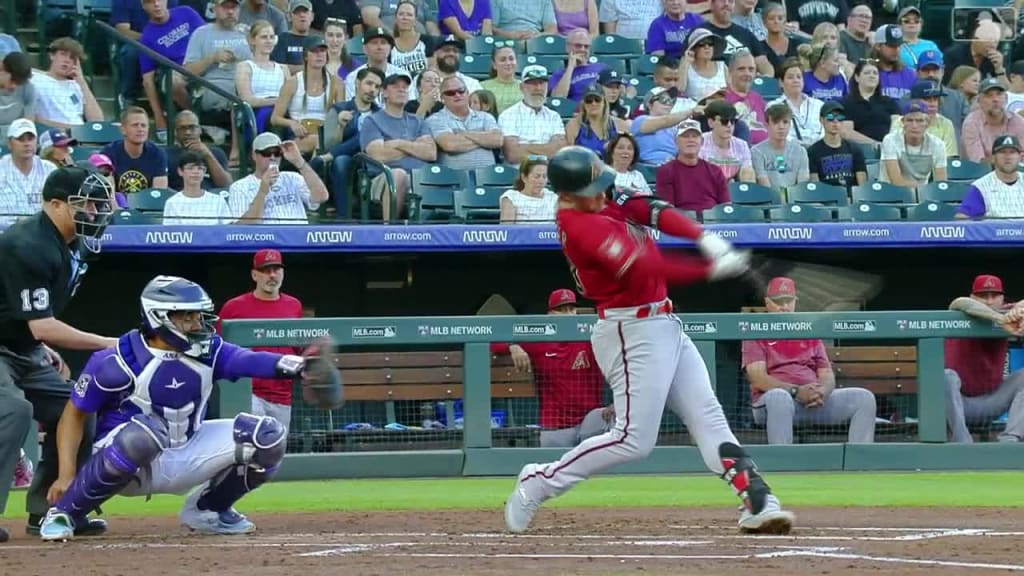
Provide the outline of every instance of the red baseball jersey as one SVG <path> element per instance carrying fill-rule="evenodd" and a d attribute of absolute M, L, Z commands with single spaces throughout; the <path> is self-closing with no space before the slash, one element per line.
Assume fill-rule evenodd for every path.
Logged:
<path fill-rule="evenodd" d="M 1007 339 L 982 339 L 945 339 L 945 367 L 957 372 L 961 380 L 961 395 L 969 397 L 986 395 L 997 389 L 1004 379 L 1004 370 L 1009 344 Z"/>
<path fill-rule="evenodd" d="M 258 299 L 250 292 L 233 298 L 225 303 L 220 312 L 220 320 L 237 319 L 285 319 L 302 317 L 302 304 L 296 297 L 281 293 L 279 299 L 271 301 Z M 268 379 L 252 378 L 253 394 L 269 402 L 289 406 L 292 402 L 292 379 Z M 282 354 L 294 354 L 298 352 L 295 347 L 256 347 L 252 350 L 272 352 Z M 221 332 L 221 325 L 218 321 L 217 332 Z"/>
<path fill-rule="evenodd" d="M 765 362 L 768 376 L 793 385 L 803 385 L 818 382 L 818 370 L 832 367 L 822 340 L 745 340 L 742 344 L 742 357 L 741 364 L 744 369 L 749 365 L 756 362 Z M 764 393 L 751 387 L 751 400 L 754 405 Z"/>
<path fill-rule="evenodd" d="M 530 358 L 540 404 L 540 426 L 545 429 L 563 429 L 578 426 L 589 411 L 603 406 L 603 390 L 605 382 L 588 341 L 573 342 L 518 343 Z M 493 354 L 509 354 L 509 344 L 496 343 L 490 346 Z"/>

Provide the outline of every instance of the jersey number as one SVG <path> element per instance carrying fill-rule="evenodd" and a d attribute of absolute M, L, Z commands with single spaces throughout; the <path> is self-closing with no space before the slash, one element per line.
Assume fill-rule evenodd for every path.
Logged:
<path fill-rule="evenodd" d="M 42 311 L 48 309 L 50 305 L 50 298 L 48 290 L 44 288 L 38 288 L 34 290 L 25 289 L 21 291 L 22 312 Z"/>

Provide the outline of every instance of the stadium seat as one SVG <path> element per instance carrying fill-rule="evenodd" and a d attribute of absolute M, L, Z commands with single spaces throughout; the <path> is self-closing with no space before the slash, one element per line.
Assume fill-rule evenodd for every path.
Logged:
<path fill-rule="evenodd" d="M 69 135 L 80 143 L 78 144 L 92 144 L 105 145 L 122 138 L 123 136 L 120 130 L 120 125 L 110 122 L 86 122 L 88 123 L 72 127 Z"/>
<path fill-rule="evenodd" d="M 132 210 L 146 212 L 162 212 L 164 205 L 169 198 L 175 194 L 174 190 L 162 188 L 148 188 L 131 194 L 126 194 L 129 207 Z"/>
<path fill-rule="evenodd" d="M 948 221 L 954 219 L 957 211 L 956 207 L 946 203 L 931 201 L 925 201 L 908 210 L 908 219 L 915 221 Z"/>
<path fill-rule="evenodd" d="M 947 181 L 964 181 L 971 182 L 991 172 L 992 168 L 988 165 L 957 158 L 949 161 L 947 165 Z"/>
<path fill-rule="evenodd" d="M 72 148 L 71 158 L 76 162 L 83 161 L 87 161 L 92 154 L 100 152 L 102 148 L 101 147 L 82 145 L 77 145 Z"/>
<path fill-rule="evenodd" d="M 778 98 L 782 93 L 780 82 L 776 79 L 768 76 L 756 76 L 753 81 L 753 90 L 762 96 L 766 102 Z"/>
<path fill-rule="evenodd" d="M 347 50 L 350 55 L 357 56 L 364 56 L 365 52 L 363 46 L 362 37 L 354 37 L 347 41 L 346 46 Z"/>
<path fill-rule="evenodd" d="M 605 34 L 594 38 L 592 44 L 591 52 L 596 55 L 610 55 L 630 57 L 643 54 L 643 44 L 641 40 L 627 38 L 614 34 Z"/>
<path fill-rule="evenodd" d="M 809 203 L 839 206 L 845 206 L 849 204 L 849 198 L 847 192 L 844 188 L 828 184 L 817 182 L 805 182 L 789 188 L 787 194 L 789 203 L 805 204 Z"/>
<path fill-rule="evenodd" d="M 647 164 L 638 164 L 633 167 L 644 176 L 646 182 L 653 188 L 656 182 L 656 174 L 658 166 Z"/>
<path fill-rule="evenodd" d="M 812 205 L 792 204 L 771 209 L 769 213 L 769 219 L 774 222 L 828 222 L 833 220 L 832 210 Z"/>
<path fill-rule="evenodd" d="M 898 207 L 890 205 L 865 202 L 850 207 L 849 213 L 850 219 L 856 222 L 897 221 L 902 219 L 902 211 Z"/>
<path fill-rule="evenodd" d="M 635 75 L 651 77 L 653 76 L 655 67 L 659 60 L 658 56 L 645 55 L 645 56 L 633 61 L 634 65 L 632 72 Z"/>
<path fill-rule="evenodd" d="M 459 70 L 463 73 L 479 80 L 483 80 L 490 77 L 491 69 L 491 58 L 487 56 L 467 54 L 462 57 Z"/>
<path fill-rule="evenodd" d="M 578 103 L 567 98 L 561 98 L 555 97 L 553 98 L 548 98 L 546 105 L 558 113 L 563 120 L 568 120 L 574 117 L 579 107 Z"/>
<path fill-rule="evenodd" d="M 652 89 L 656 86 L 655 85 L 653 78 L 644 76 L 637 76 L 628 80 L 628 85 L 632 87 L 636 90 L 636 96 L 638 100 L 642 101 L 643 97 Z"/>
<path fill-rule="evenodd" d="M 414 194 L 420 189 L 428 187 L 441 188 L 469 188 L 468 175 L 463 171 L 457 171 L 445 166 L 435 164 L 422 168 L 414 169 L 411 174 L 411 187 Z"/>
<path fill-rule="evenodd" d="M 526 53 L 532 55 L 553 55 L 565 58 L 567 51 L 565 38 L 558 35 L 549 34 L 547 35 L 542 35 L 529 39 L 526 44 Z"/>
<path fill-rule="evenodd" d="M 943 203 L 952 203 L 959 204 L 962 200 L 970 183 L 964 182 L 931 182 L 918 188 L 918 192 L 919 200 L 923 202 L 927 201 Z"/>
<path fill-rule="evenodd" d="M 903 204 L 912 204 L 916 202 L 913 190 L 905 187 L 883 182 L 874 182 L 872 183 L 854 187 L 851 192 L 852 200 L 855 203 L 861 202 L 874 203 Z"/>
<path fill-rule="evenodd" d="M 754 183 L 738 182 L 732 181 L 729 185 L 729 191 L 732 202 L 736 204 L 753 205 L 780 205 L 782 202 L 779 192 L 771 188 Z"/>
<path fill-rule="evenodd" d="M 465 222 L 498 222 L 500 215 L 500 197 L 505 191 L 497 188 L 486 188 L 479 187 L 472 189 L 459 189 L 454 192 L 454 203 L 456 216 Z"/>
<path fill-rule="evenodd" d="M 410 217 L 421 222 L 438 221 L 450 221 L 455 214 L 454 197 L 453 188 L 444 188 L 427 186 L 416 192 L 411 198 Z"/>
<path fill-rule="evenodd" d="M 877 160 L 867 160 L 866 163 L 866 173 L 868 182 L 875 181 L 879 180 L 880 172 L 880 162 Z"/>
<path fill-rule="evenodd" d="M 132 210 L 120 210 L 115 212 L 110 221 L 111 225 L 153 225 L 162 223 L 162 215 L 156 212 L 143 212 Z"/>
<path fill-rule="evenodd" d="M 495 42 L 504 42 L 492 36 L 475 36 L 466 41 L 465 54 L 480 55 L 488 55 L 488 60 L 494 49 Z"/>
<path fill-rule="evenodd" d="M 563 57 L 548 55 L 531 55 L 523 56 L 517 58 L 517 72 L 521 74 L 524 67 L 530 65 L 539 65 L 543 66 L 551 73 L 565 68 L 565 58 Z"/>
<path fill-rule="evenodd" d="M 880 161 L 880 148 L 876 146 L 868 144 L 859 144 L 860 148 L 863 153 L 866 162 L 875 161 Z"/>
<path fill-rule="evenodd" d="M 591 64 L 595 64 L 599 63 L 605 65 L 608 69 L 617 71 L 621 75 L 627 75 L 627 69 L 626 60 L 620 56 L 592 56 L 588 59 Z"/>
<path fill-rule="evenodd" d="M 721 204 L 715 206 L 711 209 L 702 211 L 702 219 L 704 223 L 715 222 L 763 222 L 765 219 L 765 214 L 763 209 L 736 204 Z"/>
<path fill-rule="evenodd" d="M 474 182 L 476 187 L 507 189 L 513 187 L 519 171 L 518 167 L 499 164 L 483 168 L 478 168 L 473 172 Z"/>

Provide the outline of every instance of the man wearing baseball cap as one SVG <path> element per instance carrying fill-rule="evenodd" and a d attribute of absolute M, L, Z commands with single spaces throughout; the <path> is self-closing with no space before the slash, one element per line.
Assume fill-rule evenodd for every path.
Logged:
<path fill-rule="evenodd" d="M 920 80 L 911 88 L 910 99 L 906 101 L 903 110 L 907 110 L 912 102 L 916 101 L 924 103 L 926 107 L 927 123 L 926 133 L 935 137 L 943 143 L 947 157 L 958 156 L 958 142 L 956 138 L 956 133 L 951 121 L 947 118 L 940 114 L 941 103 L 945 92 L 938 82 L 931 80 Z M 897 120 L 892 122 L 890 133 L 898 133 L 904 128 L 901 121 Z"/>
<path fill-rule="evenodd" d="M 290 140 L 282 142 L 275 133 L 263 132 L 254 139 L 252 157 L 255 169 L 253 173 L 233 183 L 230 188 L 228 202 L 232 215 L 242 224 L 289 224 L 296 225 L 308 223 L 307 210 L 315 210 L 318 205 L 327 200 L 328 194 L 324 183 L 303 158 L 296 143 Z M 278 169 L 283 157 L 297 168 L 298 172 L 282 172 Z"/>
<path fill-rule="evenodd" d="M 678 112 L 672 112 L 677 102 L 677 89 L 657 86 L 651 89 L 644 99 L 642 114 L 632 121 L 631 130 L 637 141 L 639 161 L 647 164 L 662 165 L 671 160 L 678 152 L 675 141 L 677 129 L 681 122 L 692 119 L 696 108 Z"/>
<path fill-rule="evenodd" d="M 924 101 L 912 100 L 902 118 L 902 131 L 892 132 L 884 138 L 881 147 L 879 181 L 910 188 L 915 188 L 925 184 L 931 180 L 944 182 L 947 178 L 947 159 L 946 148 L 943 141 L 927 132 L 930 108 Z"/>
<path fill-rule="evenodd" d="M 1010 113 L 1006 110 L 1007 88 L 1000 78 L 988 78 L 981 82 L 977 99 L 977 106 L 965 119 L 962 130 L 963 137 L 962 156 L 970 161 L 991 163 L 995 136 L 1008 134 L 1024 140 L 1024 119 L 1019 115 Z"/>
<path fill-rule="evenodd" d="M 1002 442 L 1020 442 L 1024 437 L 1024 371 L 1018 370 L 1004 377 L 1004 368 L 1008 350 L 1008 340 L 1004 338 L 951 339 L 945 339 L 945 380 L 947 395 L 947 423 L 953 443 L 972 443 L 973 438 L 968 428 L 970 424 L 988 424 L 1009 410 L 1006 426 L 997 439 Z M 1005 329 L 1009 335 L 1019 335 L 1019 325 L 1024 308 L 1019 301 L 1015 306 L 1005 302 L 1003 282 L 998 276 L 985 274 L 976 276 L 972 284 L 970 296 L 955 298 L 948 309 L 960 311 L 972 317 L 988 321 Z"/>
<path fill-rule="evenodd" d="M 304 63 L 304 54 L 306 43 L 314 17 L 313 7 L 310 0 L 291 0 L 288 5 L 291 25 L 290 29 L 286 32 L 278 34 L 278 40 L 271 54 L 271 59 L 275 62 L 287 65 L 293 75 L 302 70 Z"/>
<path fill-rule="evenodd" d="M 403 67 L 394 65 L 390 61 L 390 56 L 395 44 L 394 38 L 388 29 L 381 27 L 371 27 L 364 30 L 362 40 L 366 63 L 352 70 L 345 78 L 345 95 L 352 95 L 356 94 L 357 75 L 360 70 L 370 67 L 376 68 L 384 73 L 385 79 L 402 73 L 411 76 Z M 409 97 L 410 101 L 416 99 L 416 93 L 414 87 L 410 87 Z M 383 89 L 378 98 L 378 104 L 384 106 Z"/>
<path fill-rule="evenodd" d="M 699 211 L 710 209 L 716 205 L 731 202 L 726 180 L 721 171 L 699 157 L 702 139 L 701 125 L 695 120 L 689 119 L 681 122 L 675 130 L 675 146 L 678 151 L 675 158 L 660 166 L 656 173 L 656 195 L 679 209 Z"/>
<path fill-rule="evenodd" d="M 491 353 L 498 355 L 510 354 L 516 369 L 521 372 L 532 372 L 538 393 L 541 431 L 540 436 L 541 447 L 573 447 L 585 439 L 605 433 L 614 421 L 614 407 L 603 403 L 605 383 L 595 358 L 589 341 L 572 341 L 568 342 L 536 342 L 516 344 L 496 343 L 491 344 Z M 551 315 L 574 315 L 578 312 L 576 294 L 570 289 L 557 289 L 548 296 L 547 313 Z"/>
<path fill-rule="evenodd" d="M 613 116 L 624 119 L 628 119 L 631 111 L 631 106 L 623 102 L 625 96 L 624 89 L 625 85 L 622 76 L 618 71 L 608 68 L 599 73 L 597 83 L 604 91 L 604 96 L 609 106 L 609 111 Z"/>
<path fill-rule="evenodd" d="M 996 138 L 993 145 L 993 171 L 975 181 L 969 186 L 955 216 L 962 219 L 999 218 L 1024 218 L 1024 181 L 1018 172 L 1022 152 L 1021 141 L 1017 136 L 1006 134 Z"/>
<path fill-rule="evenodd" d="M 250 277 L 255 284 L 255 289 L 230 299 L 224 305 L 219 313 L 220 320 L 245 319 L 294 319 L 303 317 L 303 306 L 297 298 L 281 291 L 285 275 L 282 253 L 275 249 L 262 249 L 253 254 Z M 251 406 L 254 415 L 274 417 L 286 426 L 290 426 L 292 398 L 292 379 L 259 379 L 253 378 L 252 383 L 253 396 Z M 296 354 L 296 349 L 292 347 L 264 347 L 252 349 L 283 354 Z M 217 330 L 221 332 L 221 325 L 218 321 Z"/>
<path fill-rule="evenodd" d="M 545 66 L 529 65 L 523 68 L 519 88 L 522 94 L 522 100 L 511 106 L 500 114 L 498 119 L 503 137 L 503 147 L 506 163 L 519 164 L 524 157 L 532 155 L 551 157 L 566 144 L 565 126 L 559 114 L 546 105 L 550 75 Z"/>
<path fill-rule="evenodd" d="M 939 114 L 950 120 L 954 130 L 955 138 L 958 148 L 962 139 L 962 124 L 970 110 L 970 105 L 959 90 L 942 90 L 939 106 Z M 941 87 L 945 69 L 944 58 L 942 53 L 938 49 L 921 51 L 917 57 L 917 74 L 918 82 L 926 80 L 933 81 Z M 900 109 L 905 110 L 913 96 L 908 94 L 900 102 Z"/>
<path fill-rule="evenodd" d="M 852 443 L 871 443 L 875 441 L 876 398 L 872 392 L 863 388 L 850 387 L 836 388 L 835 376 L 823 342 L 817 339 L 801 340 L 744 340 L 742 346 L 742 367 L 751 386 L 751 403 L 755 423 L 766 426 L 769 444 L 792 444 L 794 424 L 835 425 L 849 424 L 848 441 Z M 798 299 L 796 283 L 789 277 L 774 277 L 768 284 L 764 301 L 767 313 L 794 313 Z"/>
<path fill-rule="evenodd" d="M 895 24 L 887 24 L 878 27 L 875 31 L 873 37 L 874 44 L 873 55 L 878 61 L 879 77 L 879 90 L 885 95 L 898 101 L 908 94 L 916 80 L 916 74 L 913 68 L 908 68 L 903 66 L 901 55 L 901 50 L 904 40 L 901 28 Z"/>
<path fill-rule="evenodd" d="M 931 40 L 921 38 L 922 22 L 922 14 L 920 8 L 916 5 L 909 5 L 904 7 L 899 11 L 897 19 L 903 34 L 903 43 L 900 50 L 902 62 L 907 69 L 918 69 L 921 53 L 928 51 L 938 51 L 939 49 L 936 43 Z"/>
<path fill-rule="evenodd" d="M 10 152 L 0 158 L 0 182 L 11 184 L 6 186 L 0 186 L 0 219 L 9 218 L 14 215 L 27 215 L 37 213 L 42 207 L 41 194 L 45 180 L 57 167 L 51 162 L 43 159 L 36 155 L 37 141 L 37 131 L 34 122 L 24 117 L 11 123 L 7 131 L 7 146 Z"/>

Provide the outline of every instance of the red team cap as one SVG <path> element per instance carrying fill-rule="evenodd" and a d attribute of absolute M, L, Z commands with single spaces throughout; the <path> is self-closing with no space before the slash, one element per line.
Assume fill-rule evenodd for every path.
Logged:
<path fill-rule="evenodd" d="M 992 293 L 996 293 L 1000 294 L 1004 293 L 1003 284 L 1002 280 L 998 277 L 993 275 L 979 275 L 974 280 L 972 287 L 972 294 Z"/>
<path fill-rule="evenodd" d="M 766 292 L 766 297 L 772 299 L 793 298 L 797 298 L 795 283 L 791 278 L 785 277 L 775 277 L 769 281 Z"/>
<path fill-rule="evenodd" d="M 277 266 L 284 267 L 283 260 L 281 253 L 277 250 L 271 249 L 264 249 L 259 251 L 254 255 L 253 264 L 253 269 L 260 269 L 272 266 Z"/>
<path fill-rule="evenodd" d="M 550 294 L 548 300 L 548 310 L 550 310 L 571 304 L 575 305 L 577 302 L 575 293 L 571 290 L 567 289 L 557 289 Z"/>

